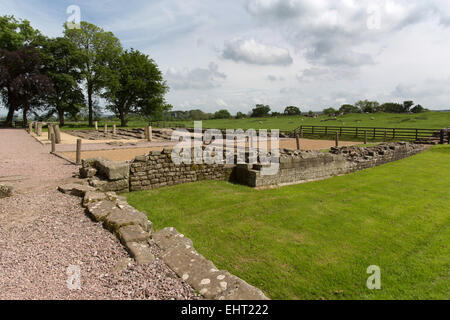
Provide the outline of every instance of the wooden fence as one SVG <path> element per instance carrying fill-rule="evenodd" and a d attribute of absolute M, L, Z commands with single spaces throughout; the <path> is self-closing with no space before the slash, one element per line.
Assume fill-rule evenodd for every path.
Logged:
<path fill-rule="evenodd" d="M 297 130 L 298 133 L 305 135 L 325 136 L 330 135 L 336 135 L 336 132 L 340 136 L 359 138 L 363 138 L 367 135 L 367 139 L 376 140 L 394 140 L 399 139 L 412 140 L 416 140 L 420 138 L 428 138 L 441 131 L 440 129 L 429 129 L 407 128 L 393 128 L 371 127 L 352 127 L 330 126 L 301 125 Z"/>
<path fill-rule="evenodd" d="M 173 121 L 150 121 L 149 124 L 151 126 L 154 128 L 184 128 L 186 127 L 184 123 L 177 122 Z"/>

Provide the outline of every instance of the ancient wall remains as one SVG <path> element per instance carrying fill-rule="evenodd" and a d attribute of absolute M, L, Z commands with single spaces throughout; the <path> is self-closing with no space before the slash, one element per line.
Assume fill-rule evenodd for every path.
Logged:
<path fill-rule="evenodd" d="M 134 161 L 130 164 L 130 191 L 148 190 L 168 186 L 198 181 L 205 180 L 229 180 L 233 170 L 234 165 L 229 166 L 225 165 L 211 164 L 185 164 L 177 165 L 172 162 L 171 155 L 171 150 L 166 149 L 161 152 L 157 151 L 153 151 L 146 155 L 136 157 Z"/>

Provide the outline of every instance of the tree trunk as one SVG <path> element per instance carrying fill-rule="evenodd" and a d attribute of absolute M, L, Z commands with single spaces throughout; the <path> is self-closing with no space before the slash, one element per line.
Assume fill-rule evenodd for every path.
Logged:
<path fill-rule="evenodd" d="M 63 127 L 65 123 L 64 118 L 64 111 L 60 108 L 58 108 L 58 115 L 60 127 Z"/>
<path fill-rule="evenodd" d="M 27 119 L 27 111 L 28 111 L 25 107 L 23 110 L 23 127 L 26 127 L 28 122 Z"/>
<path fill-rule="evenodd" d="M 89 84 L 88 87 L 88 98 L 89 116 L 89 126 L 92 127 L 93 125 L 93 103 L 92 99 L 93 91 L 91 86 Z"/>
<path fill-rule="evenodd" d="M 6 120 L 5 126 L 10 127 L 12 126 L 13 117 L 14 117 L 15 108 L 11 107 L 9 107 L 9 108 Z"/>
<path fill-rule="evenodd" d="M 126 116 L 124 112 L 120 112 L 121 127 L 126 127 L 127 123 Z"/>

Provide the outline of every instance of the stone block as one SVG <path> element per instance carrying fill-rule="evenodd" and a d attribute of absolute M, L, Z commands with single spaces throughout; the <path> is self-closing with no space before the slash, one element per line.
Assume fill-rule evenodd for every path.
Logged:
<path fill-rule="evenodd" d="M 98 173 L 102 175 L 109 180 L 112 181 L 128 179 L 129 175 L 130 167 L 129 163 L 123 162 L 118 162 L 107 160 L 98 160 L 95 165 L 98 171 Z"/>
<path fill-rule="evenodd" d="M 138 225 L 128 225 L 130 226 L 121 227 L 118 232 L 119 239 L 125 244 L 125 243 L 130 242 L 143 242 L 147 241 L 150 237 L 150 233 L 145 231 Z"/>
<path fill-rule="evenodd" d="M 90 203 L 87 205 L 87 209 L 88 213 L 92 216 L 94 220 L 100 222 L 105 221 L 108 216 L 112 213 L 118 210 L 120 210 L 116 205 L 114 202 L 107 200 L 103 200 L 98 202 Z"/>
<path fill-rule="evenodd" d="M 90 186 L 78 184 L 65 184 L 67 185 L 62 185 L 58 187 L 58 190 L 63 193 L 72 195 L 80 197 L 84 197 L 85 193 L 89 191 L 95 191 L 95 188 L 94 188 Z"/>
<path fill-rule="evenodd" d="M 89 204 L 104 200 L 108 199 L 107 198 L 106 194 L 101 192 L 93 191 L 89 191 L 85 193 L 83 200 L 83 204 L 85 207 Z"/>
<path fill-rule="evenodd" d="M 142 213 L 135 210 L 127 210 L 127 208 L 122 209 L 114 210 L 105 218 L 105 225 L 110 231 L 118 233 L 120 228 L 131 225 L 138 225 L 142 227 L 145 231 L 149 231 L 150 227 L 149 224 L 152 224 L 148 220 L 145 214 Z"/>
<path fill-rule="evenodd" d="M 144 264 L 149 264 L 155 261 L 155 257 L 154 256 L 151 252 L 150 247 L 148 243 L 136 242 L 127 242 L 125 245 L 131 256 L 136 260 L 137 264 L 141 265 Z"/>
<path fill-rule="evenodd" d="M 90 178 L 95 176 L 97 172 L 97 169 L 90 167 L 83 167 L 79 169 L 80 177 L 83 178 Z"/>

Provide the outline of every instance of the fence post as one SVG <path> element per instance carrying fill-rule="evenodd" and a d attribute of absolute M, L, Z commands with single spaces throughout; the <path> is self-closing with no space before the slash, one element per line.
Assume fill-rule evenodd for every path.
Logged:
<path fill-rule="evenodd" d="M 312 134 L 314 134 L 314 126 L 312 126 Z"/>
<path fill-rule="evenodd" d="M 94 122 L 95 130 L 96 131 L 98 131 L 98 122 L 96 121 Z"/>
<path fill-rule="evenodd" d="M 387 132 L 385 129 L 384 134 L 384 142 L 387 142 Z"/>
<path fill-rule="evenodd" d="M 295 135 L 296 139 L 297 150 L 300 150 L 300 140 L 298 132 L 296 131 Z"/>
<path fill-rule="evenodd" d="M 152 139 L 152 127 L 150 126 L 149 125 L 147 129 L 148 131 L 148 141 L 150 141 L 151 143 Z"/>
<path fill-rule="evenodd" d="M 416 140 L 418 140 L 418 129 L 416 129 Z"/>
<path fill-rule="evenodd" d="M 59 125 L 57 124 L 56 124 L 53 126 L 55 138 L 56 144 L 62 143 L 61 142 L 61 138 Z"/>
<path fill-rule="evenodd" d="M 113 130 L 112 132 L 115 136 L 116 132 L 116 126 L 114 123 L 112 129 L 113 127 L 112 131 Z"/>
<path fill-rule="evenodd" d="M 33 131 L 32 126 L 32 122 L 29 122 L 28 125 L 28 133 L 31 134 L 32 134 L 32 129 Z"/>
<path fill-rule="evenodd" d="M 55 153 L 56 151 L 56 141 L 55 134 L 53 131 L 51 134 L 51 153 Z"/>
<path fill-rule="evenodd" d="M 373 138 L 375 141 L 376 135 L 376 128 L 374 128 L 373 131 Z"/>
<path fill-rule="evenodd" d="M 300 137 L 303 138 L 304 136 L 303 126 L 300 126 Z"/>
<path fill-rule="evenodd" d="M 356 131 L 356 138 L 358 138 L 359 134 L 359 129 L 357 126 Z"/>
<path fill-rule="evenodd" d="M 339 135 L 342 136 L 342 127 L 340 127 L 340 130 Z"/>
<path fill-rule="evenodd" d="M 108 133 L 107 124 L 104 124 L 104 132 L 106 135 L 107 131 Z"/>
<path fill-rule="evenodd" d="M 394 127 L 393 132 L 393 139 L 395 139 L 396 135 L 396 131 Z"/>
<path fill-rule="evenodd" d="M 81 164 L 81 149 L 82 141 L 81 139 L 77 139 L 76 156 L 76 164 L 79 165 Z"/>
<path fill-rule="evenodd" d="M 336 148 L 339 147 L 339 136 L 338 132 L 336 132 L 335 139 L 335 144 Z"/>
<path fill-rule="evenodd" d="M 328 126 L 326 126 L 325 129 L 325 136 L 329 135 L 328 134 Z"/>
<path fill-rule="evenodd" d="M 364 130 L 364 144 L 367 144 L 367 132 L 368 131 Z"/>

